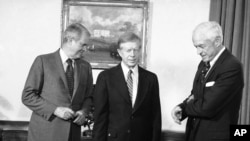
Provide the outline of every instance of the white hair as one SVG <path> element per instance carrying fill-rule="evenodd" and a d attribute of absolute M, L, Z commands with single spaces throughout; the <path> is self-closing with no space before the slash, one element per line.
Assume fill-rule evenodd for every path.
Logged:
<path fill-rule="evenodd" d="M 222 45 L 223 37 L 222 29 L 221 27 L 217 22 L 213 21 L 208 21 L 210 22 L 205 22 L 201 23 L 197 26 L 196 27 L 193 32 L 193 37 L 198 35 L 201 35 L 212 41 L 213 41 L 217 38 L 219 37 Z"/>

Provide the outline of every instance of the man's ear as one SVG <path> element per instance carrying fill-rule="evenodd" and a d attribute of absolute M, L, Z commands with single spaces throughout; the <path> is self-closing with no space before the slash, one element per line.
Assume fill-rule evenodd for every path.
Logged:
<path fill-rule="evenodd" d="M 69 43 L 73 43 L 73 41 L 74 41 L 72 37 L 69 37 L 68 39 Z"/>
<path fill-rule="evenodd" d="M 215 37 L 214 43 L 216 47 L 217 47 L 221 46 L 222 42 L 222 41 L 221 37 L 217 36 L 218 37 Z"/>
<path fill-rule="evenodd" d="M 75 39 L 71 37 L 71 38 L 68 39 L 68 45 L 73 46 L 76 44 L 76 40 Z"/>
<path fill-rule="evenodd" d="M 65 36 L 67 43 L 70 43 L 74 40 L 72 36 L 66 35 L 66 38 Z"/>

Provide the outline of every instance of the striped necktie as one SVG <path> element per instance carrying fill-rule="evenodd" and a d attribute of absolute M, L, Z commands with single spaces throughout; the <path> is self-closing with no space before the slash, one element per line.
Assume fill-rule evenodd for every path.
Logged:
<path fill-rule="evenodd" d="M 127 83 L 130 99 L 131 97 L 131 101 L 132 103 L 133 95 L 133 85 L 132 72 L 133 74 L 132 70 L 129 70 L 127 77 Z"/>

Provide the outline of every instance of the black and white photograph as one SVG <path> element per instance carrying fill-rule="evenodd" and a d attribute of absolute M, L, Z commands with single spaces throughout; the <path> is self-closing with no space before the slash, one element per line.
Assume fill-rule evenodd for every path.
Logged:
<path fill-rule="evenodd" d="M 39 0 L 0 0 L 0 141 L 216 141 L 247 141 L 250 134 L 250 0 Z"/>

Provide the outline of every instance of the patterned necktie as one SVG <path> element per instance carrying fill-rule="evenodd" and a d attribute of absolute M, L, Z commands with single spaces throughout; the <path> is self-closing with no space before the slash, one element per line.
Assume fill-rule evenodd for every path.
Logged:
<path fill-rule="evenodd" d="M 127 77 L 127 84 L 129 93 L 131 100 L 132 103 L 133 95 L 133 85 L 132 72 L 133 74 L 132 70 L 129 70 Z"/>
<path fill-rule="evenodd" d="M 66 71 L 66 76 L 68 84 L 69 92 L 71 97 L 73 95 L 74 83 L 74 71 L 72 63 L 72 60 L 71 59 L 67 59 L 67 61 L 66 61 L 68 64 Z"/>
<path fill-rule="evenodd" d="M 201 82 L 204 83 L 206 76 L 207 73 L 210 68 L 210 63 L 208 62 L 206 62 L 202 69 L 201 74 L 202 75 L 201 78 Z"/>

